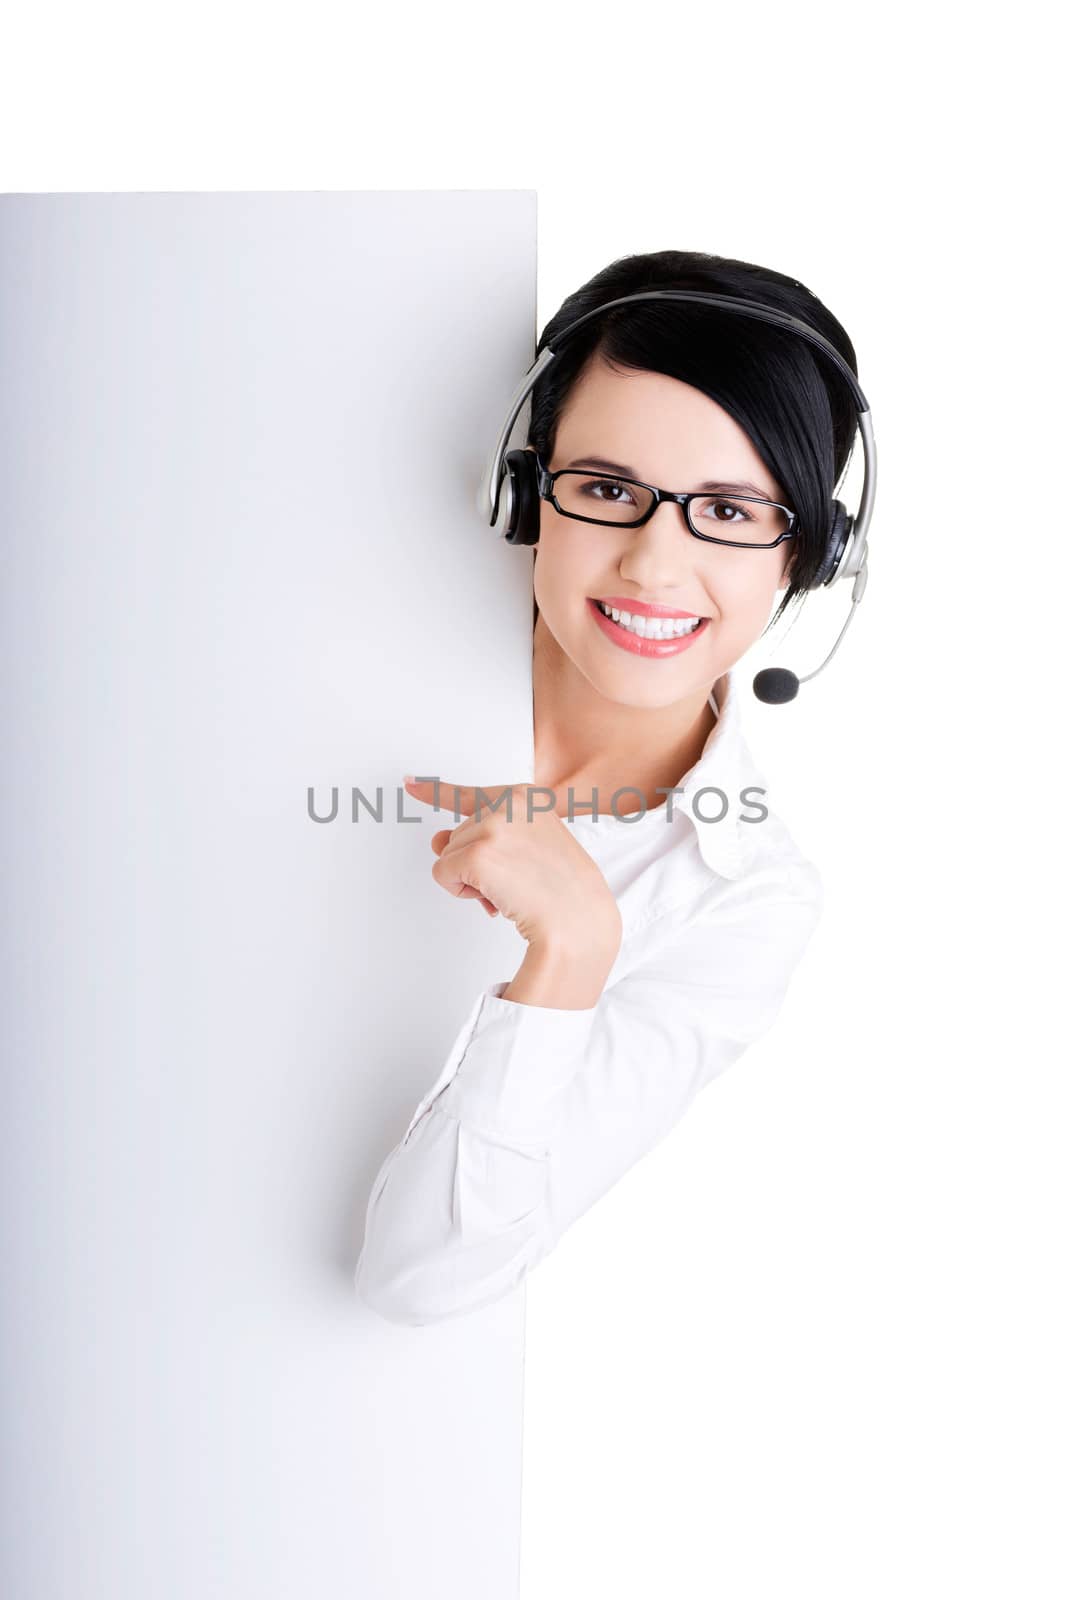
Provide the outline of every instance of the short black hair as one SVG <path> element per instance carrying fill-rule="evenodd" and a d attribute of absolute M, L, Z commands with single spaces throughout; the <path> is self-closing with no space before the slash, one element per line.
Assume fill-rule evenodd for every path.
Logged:
<path fill-rule="evenodd" d="M 658 372 L 686 383 L 714 399 L 743 428 L 798 517 L 787 589 L 769 625 L 773 625 L 792 602 L 801 601 L 822 557 L 832 498 L 849 462 L 857 426 L 855 405 L 848 385 L 829 358 L 792 331 L 697 303 L 647 301 L 616 308 L 594 318 L 565 342 L 531 392 L 527 443 L 549 460 L 555 447 L 557 428 L 569 391 L 595 355 L 617 367 Z M 806 286 L 785 274 L 755 264 L 696 251 L 666 250 L 617 258 L 567 298 L 541 332 L 537 351 L 585 312 L 621 296 L 659 287 L 704 291 L 757 301 L 802 319 L 832 343 L 856 375 L 856 355 L 846 330 Z"/>

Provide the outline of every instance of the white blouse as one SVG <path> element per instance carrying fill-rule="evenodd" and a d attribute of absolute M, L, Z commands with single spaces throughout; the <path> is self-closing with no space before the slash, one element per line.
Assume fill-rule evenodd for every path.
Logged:
<path fill-rule="evenodd" d="M 822 909 L 822 880 L 766 801 L 766 787 L 741 735 L 737 686 L 730 673 L 718 681 L 719 715 L 698 761 L 657 808 L 617 818 L 609 811 L 565 821 L 601 869 L 619 905 L 624 935 L 599 1003 L 585 1010 L 547 1008 L 501 999 L 511 975 L 477 996 L 436 1080 L 417 1106 L 401 1142 L 389 1153 L 372 1187 L 355 1283 L 364 1300 L 389 1321 L 418 1326 L 470 1312 L 508 1294 L 555 1245 L 565 1230 L 677 1124 L 698 1093 L 771 1026 Z"/>

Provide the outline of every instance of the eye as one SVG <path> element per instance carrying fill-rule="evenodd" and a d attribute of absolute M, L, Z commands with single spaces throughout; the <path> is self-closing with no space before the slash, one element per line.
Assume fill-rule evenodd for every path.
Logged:
<path fill-rule="evenodd" d="M 621 480 L 611 479 L 588 479 L 582 485 L 582 493 L 609 505 L 636 504 L 627 487 Z M 603 489 L 608 491 L 607 496 L 595 492 Z"/>
<path fill-rule="evenodd" d="M 730 526 L 755 520 L 752 513 L 744 507 L 732 501 L 724 499 L 712 499 L 695 503 L 694 508 L 695 514 L 721 524 Z"/>

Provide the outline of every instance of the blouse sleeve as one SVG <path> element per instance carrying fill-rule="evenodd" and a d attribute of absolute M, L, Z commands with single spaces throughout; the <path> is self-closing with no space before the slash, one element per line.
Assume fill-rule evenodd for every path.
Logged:
<path fill-rule="evenodd" d="M 539 1007 L 500 998 L 510 979 L 495 983 L 476 999 L 433 1086 L 418 1104 L 402 1140 L 388 1155 L 371 1191 L 355 1282 L 365 1302 L 390 1321 L 418 1326 L 473 1311 L 506 1295 L 551 1250 L 564 1231 L 676 1125 L 699 1092 L 771 1026 L 822 908 L 822 888 L 817 870 L 807 862 L 765 892 L 725 899 L 663 943 L 658 953 L 605 989 L 597 1005 L 584 1011 Z"/>

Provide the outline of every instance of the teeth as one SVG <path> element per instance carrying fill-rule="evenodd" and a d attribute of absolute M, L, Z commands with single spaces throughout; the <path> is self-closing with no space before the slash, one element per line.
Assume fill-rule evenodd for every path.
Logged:
<path fill-rule="evenodd" d="M 634 615 L 608 607 L 597 601 L 600 610 L 627 630 L 641 637 L 655 639 L 672 639 L 692 632 L 700 625 L 701 619 L 684 619 L 652 618 L 641 615 Z"/>

